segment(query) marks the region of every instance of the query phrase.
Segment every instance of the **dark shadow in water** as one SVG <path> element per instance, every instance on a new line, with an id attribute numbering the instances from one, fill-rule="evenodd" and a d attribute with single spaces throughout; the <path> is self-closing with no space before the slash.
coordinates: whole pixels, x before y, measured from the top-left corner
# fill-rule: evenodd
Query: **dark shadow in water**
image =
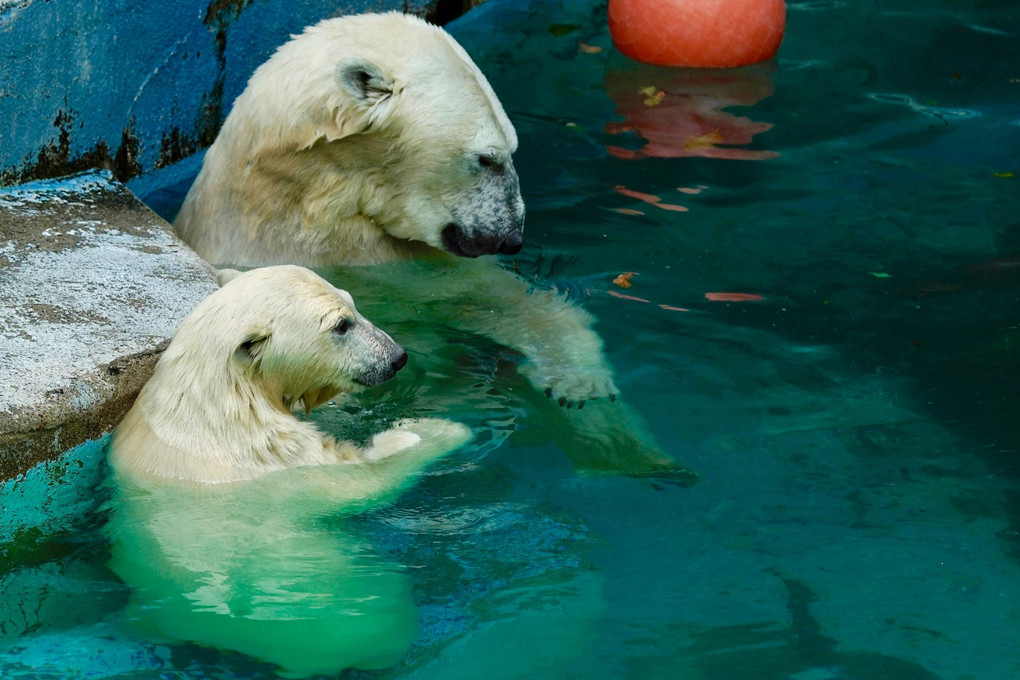
<path id="1" fill-rule="evenodd" d="M 683 671 L 686 680 L 718 680 L 722 679 L 787 680 L 794 678 L 810 678 L 814 680 L 941 680 L 938 676 L 914 663 L 879 653 L 866 651 L 840 651 L 837 640 L 824 635 L 809 609 L 816 598 L 815 594 L 799 580 L 780 577 L 787 590 L 787 606 L 792 620 L 788 627 L 779 627 L 773 622 L 711 628 L 692 635 L 693 643 L 682 652 L 691 662 Z M 631 662 L 626 677 L 651 679 L 665 678 L 663 659 L 643 658 Z"/>

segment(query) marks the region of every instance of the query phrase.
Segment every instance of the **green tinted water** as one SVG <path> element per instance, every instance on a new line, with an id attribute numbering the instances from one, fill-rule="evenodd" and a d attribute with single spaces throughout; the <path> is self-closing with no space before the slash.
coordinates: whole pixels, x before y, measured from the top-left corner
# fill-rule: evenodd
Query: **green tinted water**
<path id="1" fill-rule="evenodd" d="M 675 71 L 636 66 L 613 53 L 599 2 L 492 2 L 452 29 L 491 80 L 522 138 L 516 162 L 529 212 L 524 250 L 511 264 L 540 285 L 559 287 L 595 314 L 623 394 L 668 451 L 699 472 L 700 483 L 690 488 L 649 479 L 580 476 L 554 440 L 556 421 L 515 372 L 516 357 L 482 339 L 386 316 L 386 305 L 367 297 L 358 307 L 410 348 L 415 366 L 383 390 L 315 415 L 325 429 L 349 432 L 361 405 L 377 420 L 436 411 L 477 428 L 475 443 L 442 463 L 393 505 L 344 523 L 412 579 L 422 632 L 400 666 L 364 676 L 386 678 L 607 678 L 721 680 L 996 680 L 1020 675 L 1020 583 L 1017 344 L 1020 340 L 1020 166 L 1020 20 L 1013 2 L 791 2 L 786 38 L 776 63 L 726 73 Z M 4 490 L 4 567 L 0 584 L 0 668 L 6 678 L 263 678 L 272 670 L 240 656 L 187 645 L 156 645 L 130 636 L 121 625 L 127 591 L 106 568 L 105 517 L 93 488 L 102 478 L 101 443 Z M 171 213 L 181 196 L 155 187 L 145 196 Z M 439 335 L 447 348 L 434 357 L 413 353 Z"/>

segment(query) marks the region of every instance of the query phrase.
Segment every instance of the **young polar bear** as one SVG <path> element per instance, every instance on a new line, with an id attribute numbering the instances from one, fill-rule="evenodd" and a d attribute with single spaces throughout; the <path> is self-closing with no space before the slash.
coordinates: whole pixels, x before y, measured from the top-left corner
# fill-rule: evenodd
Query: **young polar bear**
<path id="1" fill-rule="evenodd" d="M 291 410 L 299 406 L 309 411 L 339 394 L 388 381 L 408 360 L 403 349 L 356 311 L 351 297 L 308 270 L 294 265 L 261 268 L 237 276 L 201 303 L 181 325 L 128 414 L 114 432 L 111 463 L 118 472 L 132 477 L 164 479 L 208 484 L 249 480 L 292 467 L 375 461 L 422 442 L 421 431 L 432 437 L 462 439 L 466 428 L 455 423 L 438 420 L 398 423 L 397 427 L 377 435 L 367 448 L 325 437 L 313 424 L 297 420 Z"/>
<path id="2" fill-rule="evenodd" d="M 432 461 L 464 444 L 470 435 L 463 425 L 435 418 L 400 422 L 363 445 L 334 440 L 293 415 L 292 408 L 312 409 L 338 393 L 386 382 L 407 362 L 406 354 L 393 340 L 357 312 L 350 296 L 304 268 L 278 265 L 241 274 L 206 299 L 184 321 L 131 410 L 114 432 L 110 453 L 115 493 L 110 505 L 111 567 L 133 590 L 126 617 L 152 638 L 187 641 L 241 652 L 277 665 L 281 674 L 296 677 L 356 668 L 382 668 L 397 662 L 416 637 L 417 616 L 408 578 L 364 546 L 364 540 L 339 527 L 315 527 L 318 518 L 360 512 L 393 496 Z"/>
<path id="3" fill-rule="evenodd" d="M 407 264 L 402 267 L 361 267 L 365 276 L 344 272 L 344 280 L 375 279 L 356 294 L 380 314 L 430 313 L 430 320 L 484 336 L 522 355 L 520 373 L 555 405 L 586 407 L 561 416 L 578 436 L 563 438 L 580 468 L 643 473 L 677 468 L 673 460 L 659 449 L 637 415 L 621 403 L 611 404 L 617 390 L 591 315 L 553 291 L 538 290 L 482 254 L 514 254 L 521 248 L 524 208 L 512 156 L 518 145 L 515 131 L 484 75 L 448 33 L 413 16 L 385 12 L 324 20 L 285 44 L 251 76 L 210 149 L 175 221 L 177 233 L 204 258 L 217 266 L 253 267 L 286 262 L 308 266 Z"/>

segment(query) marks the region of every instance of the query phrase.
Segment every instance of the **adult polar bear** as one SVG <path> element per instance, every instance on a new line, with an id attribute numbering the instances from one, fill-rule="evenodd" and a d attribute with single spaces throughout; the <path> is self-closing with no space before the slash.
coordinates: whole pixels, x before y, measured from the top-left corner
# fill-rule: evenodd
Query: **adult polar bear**
<path id="1" fill-rule="evenodd" d="M 377 264 L 412 261 L 422 265 L 400 268 L 361 267 L 362 274 L 344 271 L 344 284 L 382 321 L 390 322 L 387 309 L 401 308 L 392 320 L 403 320 L 427 307 L 431 322 L 452 325 L 489 338 L 524 355 L 520 371 L 538 390 L 564 406 L 583 405 L 601 397 L 600 404 L 554 416 L 571 422 L 550 428 L 579 467 L 640 473 L 681 470 L 649 437 L 639 417 L 623 404 L 604 404 L 615 397 L 616 388 L 591 316 L 553 292 L 537 290 L 480 254 L 514 254 L 521 248 L 524 207 L 511 157 L 517 146 L 516 133 L 486 79 L 464 51 L 445 31 L 411 16 L 388 12 L 324 20 L 285 44 L 256 71 L 236 101 L 176 219 L 177 232 L 203 257 L 215 265 L 249 267 L 288 262 L 309 266 Z"/>
<path id="2" fill-rule="evenodd" d="M 511 157 L 517 146 L 516 133 L 483 75 L 449 34 L 414 17 L 393 12 L 324 20 L 279 48 L 272 58 L 256 70 L 225 122 L 175 222 L 178 232 L 198 253 L 213 263 L 252 266 L 290 262 L 313 266 L 336 264 L 370 264 L 430 255 L 437 249 L 468 257 L 498 252 L 515 254 L 521 247 L 524 207 Z"/>

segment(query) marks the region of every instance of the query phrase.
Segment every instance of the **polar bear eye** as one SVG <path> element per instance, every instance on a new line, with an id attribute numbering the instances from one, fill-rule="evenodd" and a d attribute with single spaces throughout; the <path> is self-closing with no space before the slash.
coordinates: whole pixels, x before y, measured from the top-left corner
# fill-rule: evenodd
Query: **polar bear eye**
<path id="1" fill-rule="evenodd" d="M 503 168 L 503 164 L 501 163 L 494 157 L 489 155 L 479 155 L 478 160 L 479 166 L 486 170 L 501 171 Z"/>
<path id="2" fill-rule="evenodd" d="M 350 322 L 346 319 L 342 319 L 333 327 L 333 332 L 339 335 L 343 335 L 349 330 L 350 326 Z"/>

